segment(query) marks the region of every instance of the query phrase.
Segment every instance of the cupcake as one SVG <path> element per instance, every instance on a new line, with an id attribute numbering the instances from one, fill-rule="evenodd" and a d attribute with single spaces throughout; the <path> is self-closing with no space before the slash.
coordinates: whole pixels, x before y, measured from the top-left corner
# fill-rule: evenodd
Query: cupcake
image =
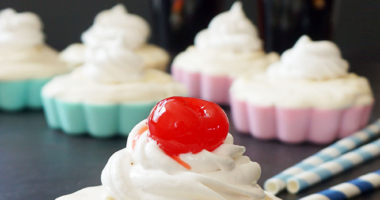
<path id="1" fill-rule="evenodd" d="M 42 107 L 40 95 L 42 86 L 54 76 L 60 74 L 66 73 L 68 69 L 64 63 L 59 60 L 57 51 L 44 44 L 44 35 L 42 31 L 42 22 L 36 14 L 28 12 L 18 13 L 14 10 L 9 8 L 0 11 L 0 101 L 0 110 L 13 111 L 20 110 L 26 108 L 37 109 Z"/>
<path id="2" fill-rule="evenodd" d="M 124 5 L 119 4 L 111 9 L 100 12 L 95 18 L 94 23 L 89 29 L 82 34 L 82 40 L 83 44 L 77 43 L 70 45 L 60 53 L 60 58 L 72 68 L 82 65 L 85 59 L 84 53 L 87 46 L 106 42 L 118 35 L 125 35 L 125 45 L 132 50 L 143 59 L 144 68 L 152 68 L 165 71 L 168 65 L 169 59 L 169 54 L 163 49 L 157 46 L 151 44 L 147 44 L 147 41 L 150 35 L 150 28 L 148 23 L 142 18 L 136 15 L 128 13 Z"/>
<path id="3" fill-rule="evenodd" d="M 148 116 L 150 111 L 156 103 L 162 99 L 172 96 L 180 96 L 187 95 L 185 87 L 174 81 L 170 75 L 158 70 L 144 68 L 143 60 L 126 46 L 126 35 L 122 35 L 113 41 L 96 46 L 90 46 L 86 48 L 84 64 L 69 74 L 65 75 L 59 76 L 47 83 L 42 92 L 44 107 L 49 127 L 60 128 L 66 133 L 74 135 L 88 133 L 95 137 L 109 137 L 119 134 L 126 137 L 135 124 Z"/>
<path id="4" fill-rule="evenodd" d="M 269 66 L 266 72 L 257 74 L 248 73 L 235 80 L 230 89 L 232 115 L 236 129 L 242 132 L 249 132 L 257 138 L 268 139 L 276 138 L 289 143 L 298 143 L 306 141 L 323 144 L 332 142 L 336 139 L 348 136 L 367 124 L 374 100 L 370 86 L 366 78 L 348 72 L 349 66 L 348 62 L 342 58 L 339 48 L 332 42 L 328 41 L 313 42 L 308 36 L 302 36 L 293 47 L 282 54 L 280 61 Z"/>
<path id="5" fill-rule="evenodd" d="M 262 46 L 262 42 L 258 37 L 257 30 L 250 20 L 245 16 L 241 2 L 235 2 L 229 11 L 217 15 L 210 23 L 207 29 L 200 31 L 195 38 L 195 45 L 187 48 L 187 50 L 179 54 L 174 60 L 172 66 L 172 73 L 174 78 L 187 86 L 190 96 L 203 99 L 225 105 L 229 105 L 229 97 L 228 93 L 231 83 L 236 77 L 249 71 L 253 73 L 264 71 L 270 63 L 278 60 L 279 56 L 275 53 L 266 54 L 263 50 Z"/>
<path id="6" fill-rule="evenodd" d="M 178 97 L 174 97 L 163 100 L 157 104 L 148 118 L 135 126 L 129 136 L 126 148 L 119 151 L 112 155 L 102 172 L 101 177 L 102 185 L 83 189 L 75 193 L 58 198 L 57 200 L 82 200 L 86 199 L 97 200 L 174 200 L 183 199 L 192 200 L 201 199 L 224 200 L 241 200 L 245 199 L 256 200 L 279 200 L 277 198 L 264 192 L 257 183 L 261 173 L 261 169 L 259 165 L 243 155 L 245 148 L 234 144 L 232 135 L 228 133 L 229 126 L 227 117 L 223 110 L 216 104 L 199 99 Z"/>

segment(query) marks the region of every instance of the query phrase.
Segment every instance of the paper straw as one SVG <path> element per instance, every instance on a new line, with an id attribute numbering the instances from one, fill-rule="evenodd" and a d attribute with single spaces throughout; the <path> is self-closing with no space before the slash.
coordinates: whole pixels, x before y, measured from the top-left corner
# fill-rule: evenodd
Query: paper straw
<path id="1" fill-rule="evenodd" d="M 353 134 L 353 135 L 340 140 L 326 148 L 308 158 L 293 166 L 289 168 L 277 175 L 267 180 L 264 185 L 265 190 L 272 193 L 276 194 L 285 189 L 287 180 L 295 175 L 311 169 L 323 163 L 333 159 L 343 154 L 364 144 L 380 135 L 380 119 L 379 119 L 364 129 Z"/>
<path id="2" fill-rule="evenodd" d="M 344 200 L 352 198 L 364 193 L 372 191 L 379 187 L 380 187 L 380 170 L 375 172 L 374 172 L 361 176 L 358 178 L 345 183 L 340 184 L 323 191 L 319 192 L 320 193 L 310 195 L 300 199 L 301 200 Z"/>
<path id="3" fill-rule="evenodd" d="M 301 173 L 294 176 L 287 181 L 287 188 L 288 192 L 295 194 L 302 190 L 307 188 L 322 181 L 330 178 L 337 174 L 350 169 L 364 162 L 375 158 L 375 157 L 380 155 L 380 139 L 370 143 L 350 152 L 343 155 L 328 162 L 322 164 L 310 170 Z"/>

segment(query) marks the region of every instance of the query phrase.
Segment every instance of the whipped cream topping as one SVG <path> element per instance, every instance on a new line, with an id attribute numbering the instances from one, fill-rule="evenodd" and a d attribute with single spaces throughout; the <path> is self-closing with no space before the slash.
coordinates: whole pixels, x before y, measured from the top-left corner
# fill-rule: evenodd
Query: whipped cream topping
<path id="1" fill-rule="evenodd" d="M 372 104 L 374 100 L 373 95 L 368 80 L 364 78 L 351 73 L 339 78 L 318 81 L 306 79 L 294 80 L 274 80 L 268 77 L 266 73 L 261 73 L 257 74 L 247 74 L 240 77 L 233 82 L 230 91 L 231 96 L 236 99 L 247 102 L 252 105 L 265 107 L 274 106 L 284 108 L 302 108 L 333 109 L 342 109 L 353 106 L 364 106 Z"/>
<path id="2" fill-rule="evenodd" d="M 185 51 L 179 54 L 174 60 L 172 66 L 183 70 L 189 72 L 220 76 L 227 76 L 234 78 L 244 73 L 251 72 L 255 73 L 265 71 L 268 66 L 274 62 L 278 61 L 279 57 L 277 53 L 266 54 L 262 49 L 262 43 L 258 36 L 257 30 L 250 20 L 246 17 L 242 8 L 242 3 L 238 1 L 234 3 L 229 11 L 217 15 L 210 23 L 208 28 L 198 33 L 195 39 L 195 46 L 191 46 Z"/>
<path id="3" fill-rule="evenodd" d="M 42 22 L 36 14 L 28 12 L 18 13 L 12 9 L 8 8 L 0 11 L 0 81 L 9 81 L 38 78 L 48 78 L 60 74 L 65 73 L 69 70 L 65 64 L 65 63 L 59 61 L 58 54 L 55 50 L 44 44 L 44 36 L 42 32 Z"/>
<path id="4" fill-rule="evenodd" d="M 167 52 L 163 49 L 155 45 L 150 44 L 147 44 L 143 45 L 139 48 L 135 50 L 135 53 L 143 59 L 144 64 L 144 68 L 147 69 L 151 68 L 158 69 L 164 71 L 165 71 L 168 66 L 168 64 L 170 60 L 170 56 L 168 52 Z"/>
<path id="5" fill-rule="evenodd" d="M 172 65 L 174 68 L 178 68 L 188 72 L 199 72 L 203 74 L 229 76 L 234 78 L 244 73 L 251 72 L 260 72 L 265 71 L 270 64 L 279 60 L 279 55 L 276 53 L 272 53 L 266 54 L 262 51 L 246 52 L 222 51 L 199 51 L 195 46 L 190 46 L 187 50 L 181 53 L 177 56 L 175 58 Z"/>
<path id="6" fill-rule="evenodd" d="M 160 71 L 149 69 L 144 69 L 144 64 L 142 59 L 127 46 L 128 35 L 125 34 L 116 35 L 112 40 L 106 40 L 101 43 L 89 45 L 85 44 L 85 57 L 84 64 L 69 74 L 60 76 L 55 78 L 44 86 L 42 93 L 45 97 L 56 98 L 62 101 L 101 104 L 155 102 L 171 96 L 186 96 L 187 92 L 184 86 L 179 83 L 174 81 L 170 75 Z"/>
<path id="7" fill-rule="evenodd" d="M 36 14 L 30 12 L 18 13 L 14 10 L 10 8 L 6 8 L 0 12 L 0 44 L 1 48 L 5 48 L 9 50 L 13 48 L 26 48 L 45 43 L 44 42 L 44 36 L 42 32 L 42 22 Z"/>
<path id="8" fill-rule="evenodd" d="M 165 70 L 170 59 L 169 54 L 163 49 L 154 45 L 146 44 L 148 38 L 150 34 L 150 28 L 147 22 L 142 18 L 136 15 L 129 14 L 126 9 L 121 3 L 111 9 L 100 12 L 95 18 L 93 26 L 88 30 L 82 34 L 82 40 L 84 44 L 72 44 L 62 51 L 60 55 L 61 60 L 67 63 L 72 68 L 77 67 L 83 64 L 85 59 L 85 49 L 94 46 L 106 45 L 113 42 L 117 37 L 124 37 L 124 46 L 132 50 L 143 59 L 144 67 L 146 69 L 153 68 L 163 70 Z"/>
<path id="9" fill-rule="evenodd" d="M 335 79 L 347 75 L 349 66 L 348 62 L 342 58 L 339 48 L 332 42 L 328 41 L 320 41 L 314 42 L 307 36 L 302 36 L 292 48 L 284 52 L 281 56 L 281 60 L 268 67 L 267 72 L 268 76 L 274 79 L 301 79 L 320 80 Z"/>
<path id="10" fill-rule="evenodd" d="M 187 96 L 187 89 L 181 84 L 174 81 L 172 77 L 164 72 L 152 69 L 146 70 L 145 71 L 139 80 L 113 84 L 89 80 L 87 76 L 83 74 L 83 68 L 79 67 L 69 74 L 58 76 L 44 86 L 41 94 L 45 97 L 54 98 L 62 101 L 79 103 L 100 104 L 140 103 L 145 102 L 157 102 L 165 98 L 173 96 Z"/>
<path id="11" fill-rule="evenodd" d="M 93 45 L 97 46 L 105 43 L 109 43 L 110 40 L 113 40 L 121 35 L 123 35 L 125 39 L 124 42 L 127 47 L 131 49 L 135 49 L 146 43 L 147 40 L 150 34 L 150 28 L 147 22 L 142 18 L 138 16 L 133 14 L 129 14 L 123 4 L 119 4 L 112 8 L 113 9 L 103 11 L 98 14 L 95 19 L 92 27 L 82 34 L 82 40 L 85 45 Z"/>
<path id="12" fill-rule="evenodd" d="M 64 62 L 65 62 L 70 66 L 68 67 L 74 68 L 79 66 L 83 64 L 85 57 L 85 49 L 86 49 L 84 45 L 80 43 L 74 43 L 70 45 L 59 54 L 59 58 Z"/>
<path id="13" fill-rule="evenodd" d="M 32 48 L 20 49 L 17 51 L 9 51 L 9 49 L 1 48 L 0 46 L 0 81 L 9 81 L 29 79 L 42 78 L 49 78 L 56 75 L 66 73 L 70 70 L 65 63 L 60 61 L 58 57 L 58 53 L 53 49 L 45 45 L 38 45 Z"/>
<path id="14" fill-rule="evenodd" d="M 245 15 L 240 0 L 234 3 L 229 11 L 222 13 L 216 16 L 210 23 L 207 29 L 203 30 L 196 35 L 195 40 L 195 45 L 198 49 L 205 50 L 217 50 L 240 51 L 255 51 L 262 50 L 262 43 L 258 36 L 257 30 L 253 24 Z"/>
<path id="15" fill-rule="evenodd" d="M 138 48 L 133 52 L 143 59 L 144 67 L 146 69 L 152 69 L 150 68 L 159 69 L 164 72 L 170 59 L 169 54 L 163 49 L 157 46 L 149 44 L 145 44 Z M 75 43 L 70 45 L 60 53 L 60 59 L 68 64 L 72 68 L 80 66 L 84 63 L 86 46 L 81 43 Z"/>
<path id="16" fill-rule="evenodd" d="M 242 76 L 233 83 L 230 90 L 232 97 L 238 99 L 246 101 L 252 105 L 261 106 L 275 106 L 283 108 L 307 108 L 330 109 L 342 109 L 353 106 L 365 106 L 373 103 L 373 95 L 367 79 L 348 72 L 348 62 L 342 59 L 339 49 L 334 43 L 327 41 L 313 42 L 308 36 L 302 36 L 292 49 L 285 51 L 281 57 L 281 60 L 269 66 L 266 72 L 256 74 L 248 73 Z"/>
<path id="17" fill-rule="evenodd" d="M 143 75 L 143 62 L 141 58 L 125 46 L 125 35 L 116 40 L 100 46 L 91 46 L 86 48 L 85 57 L 85 62 L 83 66 L 83 74 L 90 79 L 94 81 L 108 83 L 118 83 L 139 80 Z"/>
<path id="18" fill-rule="evenodd" d="M 146 119 L 135 127 L 130 133 L 126 148 L 115 153 L 109 160 L 102 173 L 101 180 L 110 197 L 116 200 L 142 199 L 147 200 L 178 200 L 186 198 L 191 199 L 236 200 L 264 200 L 266 195 L 257 183 L 261 173 L 260 167 L 256 162 L 251 162 L 249 158 L 243 155 L 245 148 L 233 144 L 233 137 L 229 134 L 222 145 L 212 152 L 204 150 L 196 154 L 181 154 L 179 158 L 191 166 L 191 170 L 186 169 L 164 153 L 155 141 L 149 138 L 149 130 L 144 132 L 136 142 L 134 148 L 132 146 L 134 138 L 140 129 L 146 124 Z"/>

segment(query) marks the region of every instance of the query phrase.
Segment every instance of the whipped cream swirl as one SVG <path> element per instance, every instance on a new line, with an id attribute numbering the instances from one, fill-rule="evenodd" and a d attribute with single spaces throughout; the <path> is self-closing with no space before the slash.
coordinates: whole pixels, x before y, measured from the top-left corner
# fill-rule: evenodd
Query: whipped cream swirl
<path id="1" fill-rule="evenodd" d="M 45 43 L 44 42 L 44 36 L 42 32 L 42 22 L 36 14 L 30 12 L 18 13 L 14 10 L 10 8 L 6 8 L 0 12 L 0 44 L 2 47 L 7 49 L 12 48 L 18 48 L 22 49 Z"/>
<path id="2" fill-rule="evenodd" d="M 136 199 L 155 200 L 205 199 L 222 200 L 264 200 L 266 195 L 257 183 L 261 173 L 261 169 L 259 165 L 243 155 L 245 148 L 241 146 L 233 145 L 233 137 L 229 134 L 222 145 L 212 152 L 204 150 L 196 154 L 181 154 L 179 158 L 191 166 L 191 170 L 187 170 L 162 151 L 159 147 L 156 141 L 149 138 L 149 130 L 144 132 L 136 142 L 133 150 L 133 140 L 136 136 L 137 132 L 146 124 L 146 120 L 141 122 L 131 131 L 126 148 L 115 153 L 109 160 L 102 173 L 101 180 L 110 197 L 116 200 L 132 200 Z"/>
<path id="3" fill-rule="evenodd" d="M 132 81 L 140 79 L 143 74 L 143 69 L 144 65 L 142 59 L 137 55 L 129 49 L 125 47 L 124 37 L 119 37 L 118 39 L 112 42 L 107 43 L 100 46 L 91 46 L 86 48 L 85 57 L 85 62 L 82 68 L 84 76 L 98 82 L 109 83 L 118 83 Z"/>
<path id="4" fill-rule="evenodd" d="M 292 48 L 284 52 L 281 56 L 281 60 L 268 67 L 267 72 L 270 78 L 277 79 L 298 79 L 321 80 L 335 79 L 347 75 L 349 66 L 348 62 L 342 58 L 339 48 L 332 42 L 328 41 L 320 41 L 314 42 L 307 36 L 302 36 Z"/>
<path id="5" fill-rule="evenodd" d="M 207 29 L 203 30 L 196 35 L 195 42 L 195 46 L 200 49 L 222 50 L 243 51 L 253 51 L 262 50 L 262 43 L 258 36 L 257 30 L 253 24 L 245 15 L 242 6 L 241 2 L 238 1 L 234 3 L 229 11 L 222 13 L 216 16 L 210 23 Z"/>
<path id="6" fill-rule="evenodd" d="M 113 40 L 120 35 L 124 35 L 125 41 L 124 39 L 125 46 L 131 49 L 135 49 L 146 43 L 147 40 L 150 34 L 150 28 L 147 22 L 142 18 L 136 15 L 127 13 L 126 9 L 121 3 L 109 10 L 106 10 L 99 13 L 95 18 L 93 26 L 86 31 L 82 34 L 82 40 L 84 44 L 94 46 L 92 45 L 98 46 Z"/>

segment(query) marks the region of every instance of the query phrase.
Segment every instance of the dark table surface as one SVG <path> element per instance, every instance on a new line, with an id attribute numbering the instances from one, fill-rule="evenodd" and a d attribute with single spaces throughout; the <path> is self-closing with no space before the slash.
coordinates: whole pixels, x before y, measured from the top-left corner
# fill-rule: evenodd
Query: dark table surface
<path id="1" fill-rule="evenodd" d="M 74 192 L 85 187 L 99 185 L 101 172 L 110 156 L 115 152 L 125 147 L 127 138 L 117 138 L 101 140 L 84 136 L 78 137 L 69 137 L 60 131 L 52 130 L 48 128 L 42 111 L 24 111 L 16 113 L 10 113 L 0 112 L 0 200 L 52 200 L 60 196 Z M 254 161 L 259 163 L 262 168 L 262 174 L 259 184 L 263 185 L 265 180 L 320 150 L 325 147 L 311 144 L 293 145 L 288 145 L 275 141 L 262 141 L 237 133 L 232 126 L 230 131 L 234 136 L 236 144 L 245 146 L 247 149 L 246 154 Z M 337 184 L 357 177 L 363 174 L 380 169 L 380 157 L 339 175 L 297 195 L 291 195 L 284 192 L 278 196 L 286 200 L 297 199 L 306 195 L 320 191 Z M 380 99 L 380 84 L 379 80 L 380 72 L 380 64 L 369 63 L 367 64 L 353 64 L 352 71 L 368 77 L 371 83 L 376 99 Z M 378 191 L 355 198 L 352 200 L 380 200 L 380 189 Z M 371 122 L 380 116 L 380 107 L 377 102 L 371 118 Z M 229 115 L 229 108 L 224 109 Z"/>

